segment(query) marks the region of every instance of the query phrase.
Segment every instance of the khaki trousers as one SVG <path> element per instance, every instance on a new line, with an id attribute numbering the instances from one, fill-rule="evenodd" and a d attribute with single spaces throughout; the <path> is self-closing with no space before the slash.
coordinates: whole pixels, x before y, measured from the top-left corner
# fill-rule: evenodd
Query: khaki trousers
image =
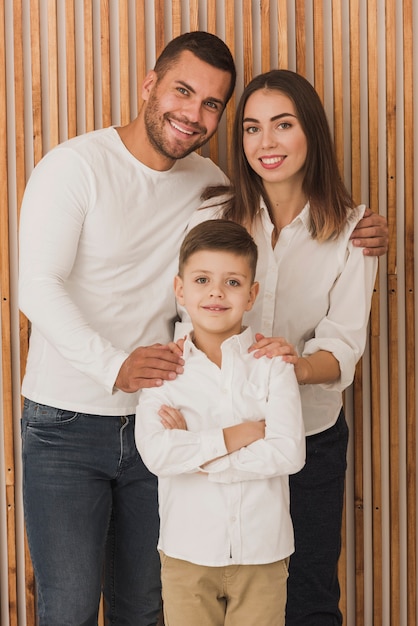
<path id="1" fill-rule="evenodd" d="M 268 564 L 256 565 L 235 565 L 220 567 L 202 566 L 169 557 L 161 552 L 164 619 L 165 626 L 284 626 L 285 620 L 286 590 L 288 573 L 288 559 Z"/>

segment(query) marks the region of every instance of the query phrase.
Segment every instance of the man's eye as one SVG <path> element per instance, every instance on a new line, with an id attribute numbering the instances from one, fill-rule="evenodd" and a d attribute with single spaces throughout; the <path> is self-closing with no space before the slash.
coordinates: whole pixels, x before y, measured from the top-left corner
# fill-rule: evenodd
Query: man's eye
<path id="1" fill-rule="evenodd" d="M 219 106 L 218 103 L 210 101 L 206 101 L 206 106 L 214 110 L 219 110 Z"/>
<path id="2" fill-rule="evenodd" d="M 178 87 L 177 89 L 181 94 L 186 95 L 188 94 L 188 90 L 186 88 L 182 87 Z"/>

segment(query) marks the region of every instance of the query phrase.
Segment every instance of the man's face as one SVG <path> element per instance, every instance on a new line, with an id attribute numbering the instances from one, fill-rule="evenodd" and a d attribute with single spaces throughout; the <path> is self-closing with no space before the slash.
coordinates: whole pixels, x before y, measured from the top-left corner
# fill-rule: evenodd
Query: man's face
<path id="1" fill-rule="evenodd" d="M 231 75 L 227 72 L 216 68 L 202 61 L 189 51 L 185 51 L 158 82 L 156 72 L 150 72 L 144 82 L 142 95 L 145 101 L 144 120 L 149 142 L 154 150 L 166 159 L 174 160 L 182 158 L 207 142 L 217 129 L 225 104 L 227 94 L 230 87 Z"/>

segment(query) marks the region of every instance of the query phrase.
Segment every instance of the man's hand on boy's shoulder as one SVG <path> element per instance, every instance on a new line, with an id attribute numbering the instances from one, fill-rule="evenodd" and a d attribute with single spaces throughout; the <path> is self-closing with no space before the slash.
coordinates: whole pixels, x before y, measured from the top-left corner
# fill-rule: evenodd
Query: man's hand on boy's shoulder
<path id="1" fill-rule="evenodd" d="M 350 238 L 354 246 L 363 248 L 363 254 L 369 256 L 383 256 L 388 250 L 389 234 L 387 221 L 385 217 L 379 214 L 372 212 L 371 209 L 367 208 L 362 219 L 358 223 Z"/>
<path id="2" fill-rule="evenodd" d="M 122 364 L 115 382 L 115 387 L 120 390 L 129 393 L 134 392 L 142 388 L 148 388 L 161 386 L 165 380 L 174 380 L 178 374 L 182 374 L 184 362 L 180 355 L 172 350 L 169 345 L 155 344 L 154 345 L 145 347 L 138 347 L 132 352 Z"/>

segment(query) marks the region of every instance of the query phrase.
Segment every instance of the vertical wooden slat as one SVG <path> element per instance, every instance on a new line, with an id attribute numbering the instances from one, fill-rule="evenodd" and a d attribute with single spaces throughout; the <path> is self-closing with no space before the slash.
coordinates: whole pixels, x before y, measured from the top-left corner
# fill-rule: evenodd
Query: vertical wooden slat
<path id="1" fill-rule="evenodd" d="M 164 31 L 165 17 L 165 4 L 164 0 L 155 0 L 154 5 L 154 12 L 155 34 L 155 41 L 156 57 L 158 57 L 162 51 L 165 45 L 165 35 Z"/>
<path id="2" fill-rule="evenodd" d="M 11 626 L 15 626 L 17 622 L 17 593 L 16 560 L 15 505 L 15 495 L 14 491 L 15 477 L 13 434 L 12 377 L 12 357 L 10 337 L 11 331 L 10 298 L 9 247 L 8 183 L 7 178 L 8 167 L 7 160 L 7 128 L 6 71 L 5 24 L 4 3 L 0 3 L 0 13 L 2 33 L 0 39 L 0 170 L 2 174 L 0 178 L 0 286 L 1 308 L 1 338 L 2 346 L 1 353 L 3 433 L 4 441 L 4 462 L 6 503 L 7 571 L 8 576 L 7 587 L 7 597 Z M 21 21 L 19 17 L 21 13 L 21 3 L 15 5 L 14 20 L 14 27 L 18 29 L 17 37 L 21 29 Z"/>
<path id="3" fill-rule="evenodd" d="M 249 83 L 253 76 L 253 31 L 252 8 L 252 4 L 251 0 L 243 0 L 243 13 L 246 17 L 243 21 L 243 59 L 244 87 Z"/>
<path id="4" fill-rule="evenodd" d="M 260 0 L 260 12 L 261 18 L 260 22 L 261 28 L 261 71 L 266 72 L 271 69 L 270 58 L 271 43 L 270 30 L 270 0 Z"/>
<path id="5" fill-rule="evenodd" d="M 30 7 L 30 27 L 31 49 L 31 74 L 32 96 L 32 114 L 33 136 L 33 153 L 35 166 L 39 161 L 43 154 L 42 119 L 42 98 L 41 67 L 40 26 L 39 3 L 37 0 L 31 0 Z M 21 344 L 23 342 L 21 337 Z"/>
<path id="6" fill-rule="evenodd" d="M 66 43 L 66 78 L 67 100 L 67 130 L 68 138 L 74 137 L 77 133 L 77 103 L 76 80 L 76 60 L 75 37 L 75 9 L 74 0 L 66 0 L 65 7 Z"/>
<path id="7" fill-rule="evenodd" d="M 343 78 L 342 51 L 342 23 L 341 0 L 335 0 L 332 4 L 332 62 L 333 94 L 334 142 L 337 161 L 342 176 L 344 169 L 344 130 L 345 122 L 343 108 L 343 87 L 342 82 Z M 318 7 L 315 6 L 314 20 L 315 62 L 315 87 L 317 87 L 317 81 L 322 94 L 322 100 L 324 100 L 324 19 L 318 20 Z M 345 502 L 342 523 L 342 544 L 339 562 L 339 579 L 341 591 L 340 606 L 343 615 L 347 615 L 347 541 L 346 504 Z M 317 20 L 322 28 L 317 33 L 316 25 Z M 317 45 L 321 57 L 317 52 Z"/>
<path id="8" fill-rule="evenodd" d="M 16 193 L 17 219 L 19 219 L 20 209 L 26 178 L 25 151 L 25 98 L 23 60 L 23 6 L 21 0 L 13 4 L 14 18 L 13 22 L 14 34 L 14 83 L 15 105 L 15 131 L 16 153 L 15 165 L 16 171 L 16 183 L 15 187 Z M 6 476 L 6 481 L 8 513 L 8 523 L 9 535 L 14 532 L 14 541 L 16 541 L 15 498 L 15 482 L 14 461 L 14 446 L 9 450 L 9 454 L 6 458 L 9 466 L 9 476 Z M 32 566 L 28 558 L 28 585 L 27 589 L 28 611 L 29 616 L 33 613 L 33 577 Z M 13 411 L 12 396 L 9 400 L 11 413 L 5 411 L 5 419 L 9 420 L 10 436 L 9 443 L 13 445 Z M 24 316 L 20 315 L 21 328 L 20 337 L 27 338 L 28 330 L 28 324 Z M 16 584 L 16 560 L 11 570 L 12 564 L 9 560 L 9 570 L 11 577 L 9 581 L 9 587 Z M 10 360 L 9 369 L 12 364 L 10 337 L 7 346 L 7 356 Z M 9 308 L 9 316 L 5 321 L 8 325 L 11 333 L 10 305 Z M 7 305 L 2 294 L 2 304 Z M 11 376 L 11 372 L 6 370 L 7 377 Z M 22 354 L 26 356 L 26 346 Z M 7 255 L 10 250 L 10 244 L 7 249 Z M 10 304 L 10 292 L 7 300 Z M 12 615 L 12 622 L 16 619 Z M 12 385 L 9 391 L 12 392 Z"/>
<path id="9" fill-rule="evenodd" d="M 207 5 L 207 31 L 213 34 L 216 34 L 216 21 L 217 15 L 216 0 L 208 0 Z M 218 132 L 210 139 L 209 146 L 209 156 L 215 163 L 219 163 L 219 149 Z"/>
<path id="10" fill-rule="evenodd" d="M 288 21 L 287 0 L 278 0 L 278 67 L 282 69 L 287 69 L 289 64 L 288 57 Z"/>
<path id="11" fill-rule="evenodd" d="M 102 127 L 109 127 L 112 123 L 111 77 L 110 74 L 110 51 L 109 4 L 108 0 L 102 0 L 100 3 L 100 47 L 101 69 L 101 92 L 102 114 Z"/>
<path id="12" fill-rule="evenodd" d="M 198 0 L 189 0 L 189 14 L 190 32 L 193 31 L 199 30 L 199 4 Z"/>
<path id="13" fill-rule="evenodd" d="M 230 49 L 233 56 L 235 51 L 235 0 L 229 0 L 225 5 L 225 42 Z M 233 123 L 235 115 L 235 94 L 233 94 L 230 101 L 227 106 L 226 113 L 226 122 L 227 128 L 226 132 L 227 138 L 226 144 L 227 170 L 227 174 L 230 170 L 232 157 L 231 148 Z"/>
<path id="14" fill-rule="evenodd" d="M 415 345 L 415 289 L 414 252 L 415 241 L 414 236 L 415 223 L 414 214 L 414 130 L 415 126 L 414 101 L 413 50 L 413 0 L 403 0 L 403 61 L 404 105 L 404 176 L 405 210 L 404 226 L 405 272 L 405 310 L 406 380 L 406 482 L 407 488 L 406 501 L 407 519 L 406 523 L 407 531 L 407 616 L 408 624 L 414 624 L 417 613 L 417 472 L 416 450 L 417 440 L 416 419 L 416 375 L 415 352 L 407 347 Z"/>
<path id="15" fill-rule="evenodd" d="M 36 0 L 31 0 L 30 7 L 30 47 L 31 69 L 32 104 L 33 152 L 34 164 L 36 165 L 42 157 L 43 153 L 42 120 L 42 96 L 41 73 L 40 25 L 39 4 Z M 33 569 L 25 534 L 24 558 L 25 562 L 25 588 L 26 622 L 30 626 L 35 623 L 35 581 Z M 29 323 L 26 317 L 20 312 L 19 317 L 20 365 L 20 377 L 22 380 L 27 357 L 29 337 Z"/>
<path id="16" fill-rule="evenodd" d="M 49 149 L 55 146 L 59 143 L 59 113 L 58 90 L 58 56 L 57 33 L 57 10 L 55 0 L 48 0 L 48 14 L 47 18 L 48 22 L 48 73 L 49 95 L 49 120 L 50 138 Z"/>
<path id="17" fill-rule="evenodd" d="M 334 127 L 334 141 L 337 159 L 341 173 L 344 173 L 344 128 L 345 122 L 344 118 L 343 103 L 344 96 L 343 87 L 343 71 L 342 48 L 342 11 L 341 0 L 334 0 L 332 4 L 332 45 L 333 71 L 332 75 L 333 81 Z"/>
<path id="18" fill-rule="evenodd" d="M 139 111 L 142 105 L 141 87 L 147 71 L 146 60 L 145 48 L 146 44 L 145 21 L 145 0 L 137 0 L 135 5 L 136 13 L 135 11 L 136 31 L 136 69 L 137 87 L 138 109 Z"/>
<path id="19" fill-rule="evenodd" d="M 373 511 L 372 515 L 373 551 L 373 626 L 380 626 L 383 622 L 383 557 L 382 534 L 382 489 L 381 436 L 381 412 L 380 391 L 378 383 L 371 386 L 372 414 L 372 495 Z M 379 205 L 379 195 L 378 154 L 379 150 L 378 133 L 378 118 L 376 114 L 378 107 L 378 87 L 377 70 L 378 66 L 377 43 L 377 5 L 376 0 L 369 0 L 367 7 L 368 105 L 368 135 L 369 149 L 368 153 L 369 167 L 369 203 L 371 208 L 377 212 Z M 375 290 L 372 303 L 370 323 L 371 331 L 371 378 L 375 381 L 380 381 L 379 303 L 378 292 Z M 377 279 L 376 289 L 380 281 Z"/>
<path id="20" fill-rule="evenodd" d="M 93 48 L 93 8 L 91 2 L 84 2 L 84 47 L 85 97 L 85 131 L 88 132 L 94 130 L 95 126 L 94 111 L 94 71 Z"/>
<path id="21" fill-rule="evenodd" d="M 314 44 L 314 80 L 315 88 L 320 97 L 322 102 L 324 102 L 324 22 L 323 15 L 324 9 L 323 4 L 323 0 L 313 0 L 313 22 Z"/>
<path id="22" fill-rule="evenodd" d="M 129 56 L 129 25 L 128 0 L 119 0 L 119 49 L 120 61 L 119 65 L 120 77 L 120 121 L 121 125 L 127 125 L 131 120 L 130 107 L 130 103 Z"/>
<path id="23" fill-rule="evenodd" d="M 172 39 L 180 35 L 182 31 L 182 6 L 181 0 L 173 0 L 172 3 Z"/>
<path id="24" fill-rule="evenodd" d="M 296 40 L 296 70 L 300 75 L 306 76 L 306 45 L 305 4 L 305 0 L 295 0 L 295 18 L 296 22 L 295 26 Z"/>
<path id="25" fill-rule="evenodd" d="M 353 427 L 351 435 L 354 441 L 353 449 L 354 469 L 354 538 L 355 560 L 355 578 L 354 582 L 355 594 L 355 626 L 364 626 L 364 497 L 363 482 L 364 478 L 363 463 L 363 448 L 364 444 L 363 425 L 365 417 L 363 413 L 363 374 L 362 361 L 357 365 L 353 388 L 354 395 L 353 412 Z M 351 145 L 351 192 L 356 204 L 361 202 L 361 179 L 362 165 L 361 161 L 360 112 L 360 37 L 359 0 L 350 0 L 349 15 L 350 49 L 350 115 L 351 123 L 350 127 Z"/>
<path id="26" fill-rule="evenodd" d="M 397 279 L 396 230 L 396 56 L 394 52 L 396 48 L 396 0 L 386 0 L 386 117 L 387 131 L 386 135 L 387 151 L 387 199 L 388 221 L 391 237 L 388 253 L 388 285 L 389 295 L 388 304 L 389 326 L 389 405 L 390 465 L 389 483 L 390 487 L 390 557 L 391 565 L 390 572 L 391 624 L 397 624 L 400 619 L 400 533 L 399 488 L 400 484 L 399 433 L 399 392 L 398 385 L 399 381 L 398 332 L 398 283 Z"/>

